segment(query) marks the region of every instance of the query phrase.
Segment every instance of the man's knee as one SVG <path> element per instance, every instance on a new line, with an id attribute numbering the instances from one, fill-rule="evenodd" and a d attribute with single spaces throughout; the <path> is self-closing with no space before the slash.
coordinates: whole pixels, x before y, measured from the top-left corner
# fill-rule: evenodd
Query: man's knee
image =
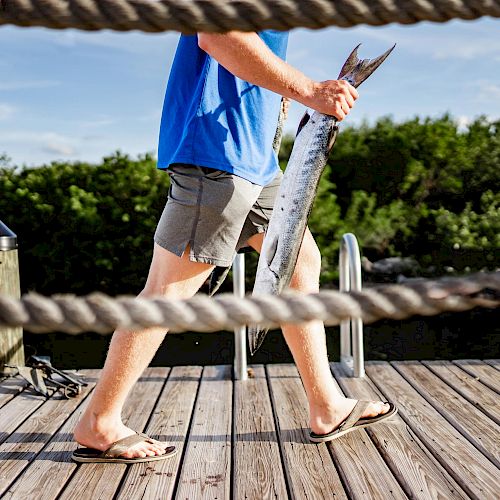
<path id="1" fill-rule="evenodd" d="M 313 293 L 318 291 L 319 287 L 319 280 L 321 268 L 321 254 L 313 238 L 306 234 L 299 255 L 295 269 L 295 270 L 290 283 L 291 288 L 308 293 Z"/>

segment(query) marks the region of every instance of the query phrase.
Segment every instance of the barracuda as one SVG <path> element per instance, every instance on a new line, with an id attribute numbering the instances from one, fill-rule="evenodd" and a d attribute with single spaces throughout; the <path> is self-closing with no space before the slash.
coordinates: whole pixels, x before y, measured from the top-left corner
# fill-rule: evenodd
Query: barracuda
<path id="1" fill-rule="evenodd" d="M 290 158 L 282 180 L 271 218 L 262 247 L 253 291 L 253 295 L 270 294 L 278 295 L 289 285 L 295 266 L 320 179 L 337 136 L 339 128 L 335 117 L 316 112 L 310 113 L 306 111 L 300 123 Z M 394 46 L 377 58 L 359 60 L 357 54 L 359 44 L 351 53 L 341 69 L 338 79 L 346 80 L 356 88 L 371 75 L 384 61 L 393 50 Z M 250 350 L 252 354 L 260 347 L 268 330 L 255 325 L 248 328 Z"/>

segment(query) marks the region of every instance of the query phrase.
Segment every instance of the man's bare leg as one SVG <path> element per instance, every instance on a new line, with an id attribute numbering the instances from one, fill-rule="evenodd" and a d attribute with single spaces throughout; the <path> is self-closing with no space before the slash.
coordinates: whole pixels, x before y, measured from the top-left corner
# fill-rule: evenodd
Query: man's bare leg
<path id="1" fill-rule="evenodd" d="M 322 321 L 314 321 L 301 325 L 282 324 L 282 330 L 286 341 L 291 351 L 301 377 L 308 398 L 311 430 L 318 434 L 325 434 L 336 428 L 348 415 L 354 407 L 356 400 L 343 397 L 335 387 L 332 374 L 329 366 L 324 325 Z M 308 228 L 304 239 L 290 287 L 304 293 L 316 293 L 319 289 L 319 281 L 321 258 L 320 253 Z M 373 402 L 366 410 L 362 417 L 375 416 L 379 414 L 386 413 L 390 407 L 381 402 Z M 249 239 L 248 243 L 259 252 L 262 245 L 263 234 L 258 234 Z"/>
<path id="2" fill-rule="evenodd" d="M 74 432 L 75 440 L 84 446 L 105 451 L 114 441 L 135 433 L 121 422 L 121 412 L 129 391 L 149 364 L 168 331 L 164 328 L 150 328 L 139 331 L 116 331 L 113 335 L 106 361 L 99 381 L 93 392 L 90 402 Z M 146 285 L 140 296 L 145 297 L 159 295 L 180 299 L 192 297 L 204 282 L 213 268 L 211 265 L 189 261 L 189 250 L 180 258 L 155 244 L 153 257 Z M 164 447 L 156 444 L 141 443 L 122 456 L 129 458 L 150 456 L 164 453 Z"/>

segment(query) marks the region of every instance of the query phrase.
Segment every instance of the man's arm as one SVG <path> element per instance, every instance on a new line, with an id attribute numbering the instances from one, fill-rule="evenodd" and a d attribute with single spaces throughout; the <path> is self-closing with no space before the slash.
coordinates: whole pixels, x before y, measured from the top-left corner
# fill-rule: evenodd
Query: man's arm
<path id="1" fill-rule="evenodd" d="M 309 78 L 301 72 L 278 57 L 269 49 L 256 33 L 246 33 L 233 31 L 225 34 L 199 33 L 198 38 L 199 47 L 210 55 L 229 71 L 239 78 L 297 101 L 309 107 L 326 114 L 332 115 L 341 120 L 348 114 L 358 96 L 357 90 L 347 82 L 340 80 L 329 80 L 322 82 L 317 82 Z"/>

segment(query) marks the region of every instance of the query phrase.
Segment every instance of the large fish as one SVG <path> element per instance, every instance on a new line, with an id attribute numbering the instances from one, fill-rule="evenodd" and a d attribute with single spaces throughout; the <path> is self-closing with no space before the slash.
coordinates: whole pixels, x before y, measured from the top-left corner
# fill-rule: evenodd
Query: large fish
<path id="1" fill-rule="evenodd" d="M 309 217 L 316 194 L 319 181 L 338 133 L 337 121 L 335 117 L 317 112 L 310 113 L 306 111 L 301 121 L 288 164 L 283 177 L 263 244 L 259 260 L 253 295 L 270 294 L 278 295 L 289 285 L 296 263 Z M 356 88 L 379 67 L 393 50 L 394 46 L 379 57 L 372 59 L 359 60 L 357 55 L 358 45 L 351 53 L 341 69 L 338 79 L 346 80 Z M 248 330 L 250 351 L 253 355 L 264 339 L 268 329 L 251 325 Z"/>

